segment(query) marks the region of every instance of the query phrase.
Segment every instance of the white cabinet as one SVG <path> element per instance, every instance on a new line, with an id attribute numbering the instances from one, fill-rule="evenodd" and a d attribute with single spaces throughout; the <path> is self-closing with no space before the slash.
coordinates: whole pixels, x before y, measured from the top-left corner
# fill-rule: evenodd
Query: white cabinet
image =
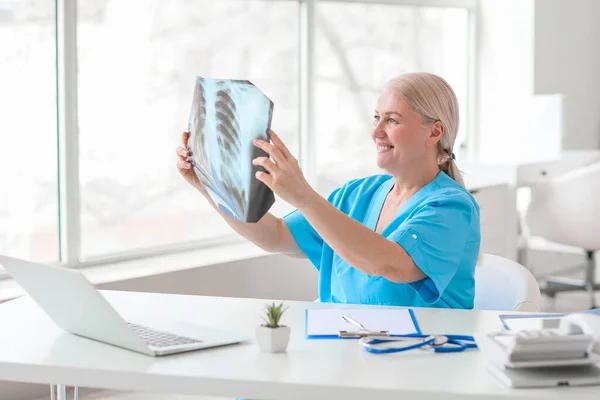
<path id="1" fill-rule="evenodd" d="M 486 186 L 468 187 L 480 208 L 481 236 L 481 247 L 480 252 L 490 254 L 499 255 L 513 260 L 517 260 L 517 245 L 518 223 L 517 214 L 515 206 L 515 199 L 514 190 L 507 184 L 495 184 Z"/>
<path id="2" fill-rule="evenodd" d="M 536 160 L 530 160 L 510 161 L 511 155 L 507 155 L 507 161 L 498 162 L 482 159 L 476 155 L 466 156 L 464 161 L 458 162 L 458 167 L 463 173 L 467 188 L 471 190 L 481 209 L 482 252 L 499 255 L 519 261 L 517 257 L 520 232 L 516 190 L 521 188 L 544 183 L 566 172 L 600 161 L 600 150 L 571 150 L 562 152 L 558 156 Z"/>

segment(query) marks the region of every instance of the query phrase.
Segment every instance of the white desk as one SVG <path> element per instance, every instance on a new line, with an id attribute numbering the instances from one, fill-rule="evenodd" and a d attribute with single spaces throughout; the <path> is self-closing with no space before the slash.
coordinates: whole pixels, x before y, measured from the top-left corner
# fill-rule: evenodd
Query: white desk
<path id="1" fill-rule="evenodd" d="M 547 182 L 562 174 L 600 161 L 600 150 L 566 150 L 555 156 L 545 157 L 541 149 L 540 156 L 536 158 L 512 160 L 508 154 L 505 159 L 492 160 L 473 154 L 457 162 L 460 170 L 464 172 L 466 183 L 477 186 L 500 182 L 507 182 L 517 187 L 530 186 Z"/>
<path id="2" fill-rule="evenodd" d="M 198 394 L 231 397 L 240 396 L 257 399 L 335 399 L 354 400 L 377 399 L 520 399 L 599 399 L 600 387 L 514 390 L 504 386 L 485 370 L 483 355 L 476 350 L 463 353 L 437 354 L 421 351 L 382 355 L 371 354 L 361 350 L 355 340 L 305 340 L 304 335 L 304 310 L 308 307 L 328 307 L 332 305 L 309 302 L 288 302 L 291 307 L 284 317 L 284 322 L 292 327 L 292 338 L 286 354 L 261 354 L 255 345 L 248 343 L 158 358 L 149 357 L 65 333 L 55 326 L 27 296 L 0 305 L 0 379 L 5 380 L 44 383 L 60 383 L 75 386 L 183 394 Z M 264 302 L 259 300 L 118 292 L 104 292 L 111 303 L 126 316 L 142 310 L 166 314 L 193 322 L 252 334 L 255 326 L 259 324 Z M 429 309 L 414 309 L 423 332 L 469 334 L 475 331 L 500 329 L 497 312 Z"/>

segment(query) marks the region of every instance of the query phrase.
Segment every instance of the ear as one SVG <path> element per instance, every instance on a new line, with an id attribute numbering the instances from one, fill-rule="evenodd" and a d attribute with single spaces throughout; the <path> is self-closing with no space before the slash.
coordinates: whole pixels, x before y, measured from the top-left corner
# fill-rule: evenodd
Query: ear
<path id="1" fill-rule="evenodd" d="M 432 123 L 428 137 L 426 143 L 427 146 L 432 146 L 437 144 L 442 138 L 445 132 L 444 126 L 442 124 L 439 120 Z"/>

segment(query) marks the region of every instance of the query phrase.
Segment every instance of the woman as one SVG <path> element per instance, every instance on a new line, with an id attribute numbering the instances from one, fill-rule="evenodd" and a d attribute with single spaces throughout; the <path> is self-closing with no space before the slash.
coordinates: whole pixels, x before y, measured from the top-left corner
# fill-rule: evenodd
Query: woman
<path id="1" fill-rule="evenodd" d="M 396 77 L 386 84 L 379 96 L 373 119 L 371 135 L 377 150 L 377 165 L 389 173 L 350 181 L 324 199 L 305 180 L 297 161 L 276 134 L 272 132 L 272 143 L 257 140 L 255 144 L 271 156 L 254 159 L 253 163 L 264 167 L 267 172 L 257 172 L 256 177 L 297 210 L 281 219 L 267 213 L 258 223 L 242 223 L 217 210 L 234 230 L 268 252 L 279 252 L 298 257 L 307 257 L 319 270 L 319 298 L 324 302 L 455 308 L 472 308 L 474 295 L 474 272 L 480 245 L 479 206 L 466 189 L 454 161 L 453 147 L 458 129 L 458 103 L 452 88 L 441 77 L 426 73 L 413 73 Z M 178 169 L 186 180 L 208 197 L 187 161 L 187 131 L 178 150 Z"/>

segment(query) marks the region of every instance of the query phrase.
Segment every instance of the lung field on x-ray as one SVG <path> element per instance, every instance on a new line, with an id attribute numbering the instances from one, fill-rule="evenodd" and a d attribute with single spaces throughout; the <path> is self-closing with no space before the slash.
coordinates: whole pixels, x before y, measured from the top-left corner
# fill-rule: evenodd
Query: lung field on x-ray
<path id="1" fill-rule="evenodd" d="M 203 152 L 202 153 L 199 158 L 201 160 L 206 160 L 204 141 L 205 132 L 204 130 L 206 119 L 206 105 L 205 107 L 206 100 L 204 94 L 204 89 L 202 85 L 198 85 L 195 91 L 194 96 L 194 104 L 196 108 L 196 114 L 193 116 L 194 120 L 194 129 L 197 135 L 196 138 L 197 143 L 195 147 L 197 151 Z"/>
<path id="2" fill-rule="evenodd" d="M 200 180 L 207 189 L 215 190 L 214 181 L 211 176 L 207 172 L 211 170 L 210 160 L 207 153 L 205 130 L 207 116 L 206 105 L 206 98 L 204 86 L 198 83 L 195 88 L 191 114 L 190 117 L 189 129 L 191 136 L 188 141 L 188 148 L 192 154 L 191 161 Z"/>
<path id="3" fill-rule="evenodd" d="M 252 158 L 269 155 L 253 145 L 252 141 L 257 138 L 269 141 L 269 132 L 272 115 L 273 104 L 261 91 L 248 81 L 214 79 L 197 77 L 189 125 L 191 134 L 189 145 L 196 174 L 219 209 L 240 220 L 248 222 L 256 222 L 266 213 L 275 200 L 271 190 L 254 176 L 255 172 L 263 168 L 252 166 Z"/>

